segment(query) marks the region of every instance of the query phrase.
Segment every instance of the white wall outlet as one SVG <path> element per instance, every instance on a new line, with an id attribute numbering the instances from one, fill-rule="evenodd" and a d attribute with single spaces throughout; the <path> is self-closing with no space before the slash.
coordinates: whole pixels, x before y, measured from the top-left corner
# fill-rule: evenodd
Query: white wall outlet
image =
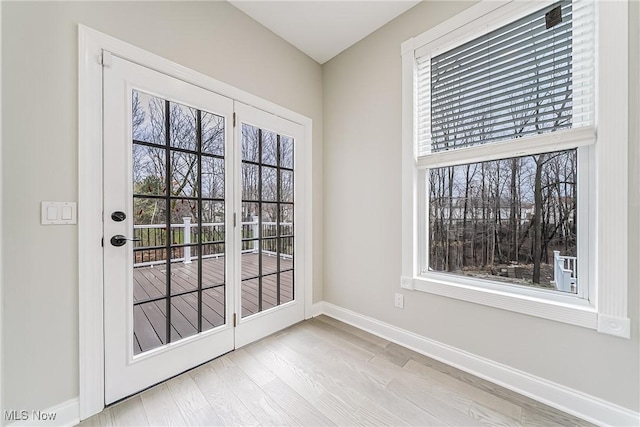
<path id="1" fill-rule="evenodd" d="M 404 308 L 404 295 L 399 293 L 395 293 L 395 298 L 394 303 L 395 307 L 400 308 Z"/>

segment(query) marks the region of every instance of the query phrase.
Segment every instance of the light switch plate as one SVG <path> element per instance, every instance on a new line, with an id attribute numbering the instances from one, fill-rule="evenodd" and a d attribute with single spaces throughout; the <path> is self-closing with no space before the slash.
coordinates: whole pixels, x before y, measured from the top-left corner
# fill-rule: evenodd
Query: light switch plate
<path id="1" fill-rule="evenodd" d="M 77 224 L 77 202 L 41 202 L 41 225 Z"/>

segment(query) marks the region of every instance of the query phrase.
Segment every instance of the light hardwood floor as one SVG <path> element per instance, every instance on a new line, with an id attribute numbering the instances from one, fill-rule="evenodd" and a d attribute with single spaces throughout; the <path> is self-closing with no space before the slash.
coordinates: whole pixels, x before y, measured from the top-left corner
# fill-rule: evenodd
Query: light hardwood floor
<path id="1" fill-rule="evenodd" d="M 117 404 L 82 422 L 79 426 L 201 426 L 228 425 L 251 426 L 263 425 L 346 426 L 374 425 L 461 426 L 587 426 L 591 424 L 390 342 L 325 316 L 321 316 L 293 326 L 269 337 L 223 356 Z"/>

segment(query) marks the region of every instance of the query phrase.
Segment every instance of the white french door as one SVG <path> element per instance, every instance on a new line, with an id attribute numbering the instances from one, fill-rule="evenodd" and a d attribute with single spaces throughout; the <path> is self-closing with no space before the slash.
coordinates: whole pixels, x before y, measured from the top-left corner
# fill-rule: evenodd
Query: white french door
<path id="1" fill-rule="evenodd" d="M 302 262 L 302 206 L 294 203 L 302 198 L 302 179 L 296 179 L 303 148 L 303 130 L 301 126 L 113 55 L 110 65 L 103 68 L 104 131 L 103 166 L 105 389 L 105 402 L 109 404 L 305 318 Z"/>

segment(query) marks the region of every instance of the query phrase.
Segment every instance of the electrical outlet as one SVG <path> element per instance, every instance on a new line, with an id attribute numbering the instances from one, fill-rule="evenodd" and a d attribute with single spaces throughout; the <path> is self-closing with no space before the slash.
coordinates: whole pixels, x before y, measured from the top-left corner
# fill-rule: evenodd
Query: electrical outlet
<path id="1" fill-rule="evenodd" d="M 400 308 L 404 308 L 404 295 L 399 293 L 396 293 L 395 295 L 395 299 L 394 303 L 395 307 Z"/>

